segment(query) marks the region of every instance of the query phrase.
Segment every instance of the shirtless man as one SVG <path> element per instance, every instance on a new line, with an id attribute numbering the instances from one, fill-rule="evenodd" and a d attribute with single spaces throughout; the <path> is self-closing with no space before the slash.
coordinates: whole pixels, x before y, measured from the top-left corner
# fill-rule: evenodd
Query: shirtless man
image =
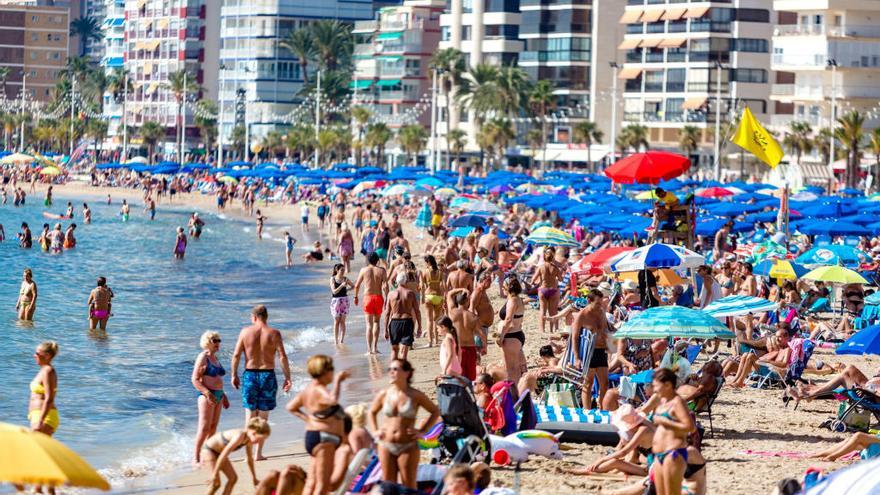
<path id="1" fill-rule="evenodd" d="M 413 346 L 415 337 L 422 337 L 422 323 L 419 305 L 416 293 L 405 286 L 407 279 L 407 273 L 399 272 L 396 278 L 397 288 L 389 293 L 385 307 L 386 321 L 385 339 L 390 340 L 392 348 L 392 359 L 407 359 L 408 352 Z M 414 336 L 415 324 L 417 324 L 418 331 Z"/>
<path id="2" fill-rule="evenodd" d="M 399 216 L 396 212 L 392 215 L 392 219 L 388 226 L 389 231 L 393 233 L 397 233 L 403 229 L 399 220 Z M 402 237 L 402 234 L 397 234 L 401 237 Z"/>
<path id="3" fill-rule="evenodd" d="M 492 259 L 497 259 L 499 248 L 499 243 L 498 230 L 497 226 L 492 226 L 487 234 L 480 237 L 478 244 L 478 248 L 485 248 L 488 252 L 488 257 Z"/>
<path id="4" fill-rule="evenodd" d="M 474 281 L 474 277 L 465 270 L 468 268 L 468 261 L 464 259 L 459 259 L 456 263 L 456 269 L 449 274 L 447 278 L 447 288 L 452 289 L 460 288 L 470 291 L 473 289 Z"/>
<path id="5" fill-rule="evenodd" d="M 480 319 L 478 315 L 469 309 L 469 295 L 466 289 L 456 289 L 453 297 L 448 297 L 452 303 L 447 315 L 452 319 L 454 327 L 458 331 L 462 375 L 474 382 L 476 375 L 476 368 L 478 360 L 479 349 L 475 344 L 475 337 L 479 336 L 482 342 L 486 342 L 486 334 L 480 329 Z"/>
<path id="6" fill-rule="evenodd" d="M 386 271 L 377 265 L 379 261 L 379 255 L 372 251 L 367 257 L 369 265 L 360 270 L 354 289 L 354 303 L 356 307 L 359 303 L 359 295 L 362 284 L 366 294 L 364 304 L 364 311 L 366 315 L 366 340 L 368 344 L 368 354 L 378 354 L 378 339 L 381 316 L 385 303 L 384 299 Z"/>
<path id="7" fill-rule="evenodd" d="M 277 382 L 275 371 L 275 355 L 278 355 L 284 375 L 283 391 L 287 392 L 291 389 L 290 369 L 281 334 L 278 330 L 268 326 L 268 311 L 264 305 L 256 305 L 251 312 L 251 325 L 243 328 L 240 333 L 234 349 L 231 367 L 232 374 L 231 383 L 235 389 L 241 389 L 243 407 L 247 410 L 246 422 L 255 416 L 268 420 L 269 412 L 276 408 Z M 255 460 L 263 460 L 266 458 L 262 455 L 263 441 L 256 445 Z M 239 363 L 243 352 L 245 356 L 245 370 L 240 379 L 238 375 Z"/>
<path id="8" fill-rule="evenodd" d="M 737 272 L 737 277 L 735 281 L 735 289 L 737 294 L 754 297 L 757 296 L 757 282 L 753 273 L 753 268 L 751 263 L 743 262 L 739 264 Z"/>
<path id="9" fill-rule="evenodd" d="M 598 404 L 602 404 L 608 388 L 608 355 L 609 327 L 603 302 L 604 297 L 603 293 L 597 290 L 591 290 L 587 297 L 588 305 L 576 315 L 573 321 L 571 336 L 574 348 L 575 362 L 575 368 L 582 370 L 580 339 L 581 331 L 588 330 L 594 334 L 594 350 L 588 366 L 585 383 L 582 389 L 582 403 L 584 408 L 590 408 L 594 377 L 598 377 L 599 391 Z"/>
<path id="10" fill-rule="evenodd" d="M 91 292 L 88 299 L 88 311 L 89 329 L 94 330 L 98 328 L 105 331 L 111 312 L 113 293 L 111 289 L 106 286 L 106 277 L 99 277 L 97 280 L 97 286 Z"/>
<path id="11" fill-rule="evenodd" d="M 493 307 L 488 296 L 488 290 L 492 282 L 492 273 L 485 272 L 480 274 L 470 299 L 470 310 L 478 316 L 479 321 L 481 338 L 475 344 L 481 355 L 485 355 L 487 351 L 486 342 L 489 329 L 494 322 L 495 314 Z"/>

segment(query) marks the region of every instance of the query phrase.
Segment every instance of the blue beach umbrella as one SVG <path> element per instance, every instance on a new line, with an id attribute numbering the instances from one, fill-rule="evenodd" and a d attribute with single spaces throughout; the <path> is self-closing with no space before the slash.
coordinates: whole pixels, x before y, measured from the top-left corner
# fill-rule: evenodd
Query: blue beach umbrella
<path id="1" fill-rule="evenodd" d="M 832 473 L 811 487 L 799 493 L 806 495 L 835 495 L 839 494 L 854 495 L 874 495 L 880 492 L 880 459 L 874 458 L 853 463 L 849 466 Z"/>
<path id="2" fill-rule="evenodd" d="M 669 268 L 673 267 L 688 268 L 693 268 L 705 263 L 704 256 L 680 246 L 658 243 L 638 248 L 627 253 L 610 266 L 611 270 L 617 272 L 638 271 L 647 268 Z"/>
<path id="3" fill-rule="evenodd" d="M 858 208 L 854 205 L 834 202 L 836 203 L 831 203 L 819 204 L 807 206 L 798 210 L 803 215 L 807 217 L 824 218 L 839 218 L 856 212 Z"/>
<path id="4" fill-rule="evenodd" d="M 796 263 L 785 260 L 773 259 L 766 259 L 754 266 L 753 271 L 754 274 L 768 277 L 777 277 L 776 272 L 774 272 L 774 268 L 779 264 L 787 263 L 796 278 L 799 278 L 809 272 L 810 270 Z M 787 271 L 787 265 L 785 268 Z"/>
<path id="5" fill-rule="evenodd" d="M 615 338 L 650 339 L 658 339 L 672 337 L 708 339 L 718 338 L 723 339 L 732 339 L 736 336 L 717 319 L 705 312 L 680 306 L 660 306 L 643 311 L 630 319 L 614 334 Z"/>
<path id="6" fill-rule="evenodd" d="M 485 217 L 472 214 L 467 214 L 459 217 L 453 220 L 450 224 L 451 227 L 485 227 L 487 224 Z"/>
<path id="7" fill-rule="evenodd" d="M 748 213 L 752 213 L 757 212 L 763 209 L 761 205 L 728 202 L 719 202 L 712 204 L 703 206 L 703 209 L 716 216 L 733 217 Z"/>
<path id="8" fill-rule="evenodd" d="M 695 234 L 702 236 L 708 236 L 713 235 L 718 231 L 729 221 L 725 219 L 712 219 L 705 221 L 698 222 L 695 228 Z M 744 232 L 748 232 L 754 229 L 753 225 L 745 222 L 735 222 L 731 231 L 735 233 Z"/>
<path id="9" fill-rule="evenodd" d="M 851 246 L 835 244 L 813 248 L 799 256 L 795 261 L 803 265 L 830 265 L 857 266 L 863 262 L 870 260 L 870 256 L 866 253 Z"/>
<path id="10" fill-rule="evenodd" d="M 455 229 L 451 231 L 449 235 L 453 237 L 459 237 L 461 238 L 466 237 L 474 231 L 476 227 L 464 226 Z M 499 229 L 498 235 L 499 239 L 509 239 L 510 235 L 503 231 Z"/>
<path id="11" fill-rule="evenodd" d="M 880 325 L 873 325 L 859 331 L 847 340 L 838 346 L 836 350 L 836 354 L 851 354 L 856 355 L 871 354 L 880 355 Z"/>
<path id="12" fill-rule="evenodd" d="M 801 232 L 808 235 L 847 236 L 867 236 L 872 233 L 869 229 L 853 223 L 841 221 L 828 221 L 816 221 L 807 223 L 798 229 Z"/>
<path id="13" fill-rule="evenodd" d="M 714 318 L 720 318 L 745 315 L 751 313 L 758 313 L 776 310 L 780 304 L 765 299 L 756 297 L 739 295 L 731 295 L 714 301 L 701 310 Z"/>

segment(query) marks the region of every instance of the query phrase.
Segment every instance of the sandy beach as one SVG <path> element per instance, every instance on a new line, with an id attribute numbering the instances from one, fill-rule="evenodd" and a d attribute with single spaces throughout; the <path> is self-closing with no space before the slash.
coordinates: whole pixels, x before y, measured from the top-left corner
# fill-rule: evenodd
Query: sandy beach
<path id="1" fill-rule="evenodd" d="M 837 406 L 835 401 L 802 402 L 797 411 L 783 404 L 781 390 L 736 389 L 724 387 L 714 407 L 714 435 L 704 438 L 703 453 L 707 460 L 708 494 L 745 494 L 770 493 L 779 479 L 801 476 L 808 467 L 832 470 L 845 466 L 843 462 L 830 463 L 804 459 L 749 455 L 744 451 L 799 453 L 805 454 L 819 450 L 848 436 L 819 428 L 820 423 L 835 413 Z M 554 461 L 534 457 L 516 474 L 512 468 L 494 468 L 494 483 L 501 486 L 513 487 L 518 476 L 522 493 L 555 494 L 570 490 L 585 493 L 605 493 L 631 482 L 623 476 L 607 475 L 579 477 L 557 473 L 557 467 L 585 466 L 607 451 L 607 447 L 566 444 L 564 461 Z M 202 493 L 208 474 L 182 465 L 180 475 L 150 477 L 139 483 L 138 493 Z M 415 386 L 433 395 L 433 379 L 438 374 L 437 349 L 424 347 L 424 339 L 420 339 L 409 357 L 416 369 Z M 300 444 L 286 445 L 281 449 L 270 440 L 266 450 L 271 459 L 257 463 L 257 475 L 292 463 L 304 466 L 310 461 Z M 129 198 L 134 212 L 140 207 L 141 191 L 93 187 L 76 183 L 56 187 L 56 194 L 103 198 L 109 193 L 115 199 Z M 821 359 L 828 363 L 855 364 L 869 376 L 876 371 L 878 360 L 861 356 L 835 356 L 831 350 L 818 348 L 813 359 Z M 528 309 L 523 327 L 527 336 L 525 351 L 532 363 L 540 346 L 547 342 L 538 329 L 538 311 Z M 259 205 L 269 219 L 268 225 L 299 225 L 298 208 L 290 205 Z M 190 194 L 177 196 L 174 205 L 206 210 L 215 208 L 214 196 Z M 361 309 L 354 309 L 349 320 L 350 340 L 363 342 L 363 321 Z M 405 233 L 413 247 L 414 257 L 423 251 L 427 242 L 411 225 L 405 225 Z M 234 493 L 252 493 L 245 466 L 239 456 L 235 465 L 241 476 Z M 492 344 L 484 364 L 502 360 L 500 348 Z M 229 217 L 243 215 L 237 203 L 225 212 Z M 501 301 L 494 286 L 490 291 L 494 307 L 500 307 Z M 698 357 L 697 366 L 708 358 L 705 354 Z M 355 273 L 363 264 L 359 258 L 354 267 Z M 380 341 L 380 349 L 387 353 L 387 344 Z M 731 350 L 722 343 L 722 356 Z M 708 429 L 708 419 L 704 416 L 699 419 Z M 328 275 L 332 263 L 324 261 Z M 279 244 L 279 258 L 283 256 L 283 246 Z M 343 404 L 351 403 L 343 392 Z M 286 414 L 280 406 L 275 415 Z M 806 374 L 806 379 L 823 380 Z M 159 212 L 167 203 L 158 204 Z M 239 414 L 237 405 L 231 414 Z"/>

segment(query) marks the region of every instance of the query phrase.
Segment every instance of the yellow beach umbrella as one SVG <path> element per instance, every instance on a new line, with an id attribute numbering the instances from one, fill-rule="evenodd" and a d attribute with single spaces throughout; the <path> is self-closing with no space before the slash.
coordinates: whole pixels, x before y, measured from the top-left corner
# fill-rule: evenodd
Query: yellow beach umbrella
<path id="1" fill-rule="evenodd" d="M 41 174 L 39 175 L 52 176 L 56 176 L 62 174 L 62 171 L 56 167 L 52 166 L 53 167 L 46 167 L 42 169 L 39 173 Z"/>
<path id="2" fill-rule="evenodd" d="M 238 180 L 235 178 L 231 176 L 223 176 L 218 179 L 218 180 L 225 183 L 230 184 L 237 184 Z"/>
<path id="3" fill-rule="evenodd" d="M 850 269 L 840 266 L 825 266 L 815 269 L 804 275 L 802 278 L 810 280 L 821 281 L 829 283 L 848 284 L 866 284 L 869 282 L 858 273 Z"/>
<path id="4" fill-rule="evenodd" d="M 0 482 L 4 482 L 23 485 L 71 486 L 109 490 L 111 485 L 102 477 L 82 458 L 63 444 L 47 435 L 18 426 L 0 422 Z"/>
<path id="5" fill-rule="evenodd" d="M 30 163 L 34 161 L 34 157 L 32 156 L 21 153 L 15 153 L 0 159 L 0 163 L 5 164 L 17 164 Z"/>
<path id="6" fill-rule="evenodd" d="M 656 278 L 658 285 L 668 287 L 685 284 L 685 282 L 673 269 L 661 269 L 657 271 Z M 621 280 L 629 280 L 638 284 L 638 272 L 620 272 L 618 275 Z"/>
<path id="7" fill-rule="evenodd" d="M 640 200 L 657 200 L 656 192 L 652 189 L 650 190 L 644 191 L 635 196 L 635 199 Z"/>
<path id="8" fill-rule="evenodd" d="M 783 260 L 775 259 L 769 272 L 769 276 L 773 278 L 778 278 L 792 280 L 796 280 L 799 278 L 799 274 L 803 274 L 806 269 L 787 260 Z"/>

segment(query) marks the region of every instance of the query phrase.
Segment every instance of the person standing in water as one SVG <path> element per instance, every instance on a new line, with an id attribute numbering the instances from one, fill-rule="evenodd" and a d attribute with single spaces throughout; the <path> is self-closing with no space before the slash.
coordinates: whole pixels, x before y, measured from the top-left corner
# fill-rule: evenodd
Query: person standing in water
<path id="1" fill-rule="evenodd" d="M 195 239 L 199 239 L 203 228 L 205 224 L 199 217 L 198 213 L 194 212 L 192 214 L 188 224 L 190 235 Z"/>
<path id="2" fill-rule="evenodd" d="M 76 240 L 74 236 L 74 232 L 77 227 L 75 223 L 71 223 L 66 230 L 64 236 L 64 242 L 63 246 L 65 250 L 72 249 L 76 247 Z"/>
<path id="3" fill-rule="evenodd" d="M 265 221 L 267 217 L 263 216 L 259 208 L 256 211 L 256 232 L 258 240 L 262 240 L 262 233 Z"/>
<path id="4" fill-rule="evenodd" d="M 111 315 L 113 292 L 106 284 L 106 277 L 98 277 L 97 282 L 97 286 L 91 292 L 88 299 L 88 311 L 89 329 L 94 330 L 98 328 L 102 330 L 106 330 L 108 320 Z"/>
<path id="5" fill-rule="evenodd" d="M 120 212 L 122 219 L 123 222 L 128 222 L 130 215 L 130 208 L 127 202 L 127 200 L 123 199 L 121 208 Z"/>
<path id="6" fill-rule="evenodd" d="M 183 227 L 178 227 L 174 251 L 173 252 L 175 259 L 182 260 L 185 255 L 187 244 L 187 238 L 185 233 Z"/>
<path id="7" fill-rule="evenodd" d="M 346 276 L 347 272 L 344 265 L 340 263 L 334 266 L 330 284 L 331 292 L 331 301 L 330 306 L 332 315 L 334 319 L 334 339 L 337 346 L 343 343 L 346 331 L 346 320 L 349 310 L 349 303 L 348 290 L 355 287 L 352 283 Z"/>
<path id="8" fill-rule="evenodd" d="M 19 296 L 16 305 L 16 309 L 18 313 L 18 319 L 25 321 L 33 321 L 35 311 L 38 292 L 37 285 L 34 280 L 31 269 L 26 268 L 23 273 L 23 280 L 20 287 Z"/>
<path id="9" fill-rule="evenodd" d="M 66 213 L 65 214 L 65 218 L 69 219 L 73 219 L 74 217 L 74 210 L 73 206 L 71 202 L 68 202 L 67 205 Z"/>
<path id="10" fill-rule="evenodd" d="M 53 186 L 50 185 L 47 190 L 45 200 L 44 199 L 44 204 L 47 208 L 52 206 Z"/>
<path id="11" fill-rule="evenodd" d="M 296 243 L 296 241 L 287 230 L 284 233 L 285 247 L 285 251 L 286 267 L 289 268 L 293 266 L 293 249 Z"/>
<path id="12" fill-rule="evenodd" d="M 145 213 L 148 213 L 152 222 L 155 218 L 156 212 L 156 204 L 153 198 L 151 197 L 147 199 L 147 204 L 145 208 Z"/>
<path id="13" fill-rule="evenodd" d="M 233 353 L 231 369 L 232 373 L 231 384 L 236 389 L 241 389 L 243 407 L 247 410 L 246 419 L 250 420 L 258 417 L 267 420 L 270 412 L 275 409 L 278 385 L 275 373 L 275 356 L 278 355 L 284 376 L 283 391 L 289 392 L 291 385 L 289 362 L 283 343 L 282 335 L 278 330 L 268 326 L 268 312 L 265 306 L 257 305 L 251 312 L 251 325 L 243 328 L 240 333 Z M 262 439 L 257 445 L 255 456 L 258 461 L 266 458 L 262 455 L 263 442 Z M 242 353 L 245 355 L 245 370 L 241 377 L 237 376 Z"/>
<path id="14" fill-rule="evenodd" d="M 85 225 L 86 224 L 90 224 L 91 222 L 91 211 L 89 207 L 86 203 L 83 203 L 83 208 L 82 212 Z"/>
<path id="15" fill-rule="evenodd" d="M 32 247 L 32 235 L 28 225 L 26 222 L 22 222 L 21 227 L 21 232 L 17 234 L 19 241 L 20 248 L 29 249 Z"/>

